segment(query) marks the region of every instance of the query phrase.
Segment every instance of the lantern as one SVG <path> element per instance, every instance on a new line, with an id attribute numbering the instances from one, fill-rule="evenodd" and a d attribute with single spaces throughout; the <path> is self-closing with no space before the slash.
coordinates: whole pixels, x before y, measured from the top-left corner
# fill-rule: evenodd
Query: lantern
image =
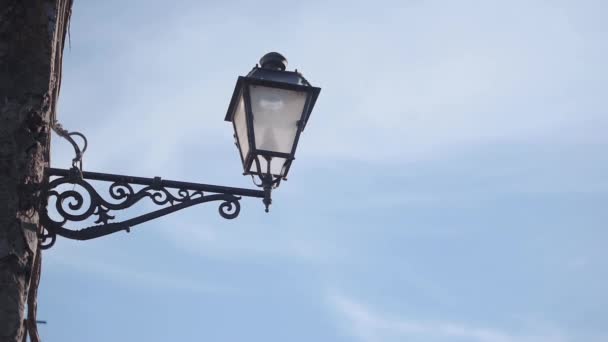
<path id="1" fill-rule="evenodd" d="M 259 176 L 263 181 L 267 179 L 285 180 L 293 161 L 300 136 L 306 125 L 321 89 L 313 86 L 297 71 L 286 71 L 287 61 L 280 53 L 272 52 L 262 57 L 259 64 L 254 67 L 248 75 L 239 77 L 235 87 L 225 120 L 232 122 L 235 133 L 236 144 L 243 164 L 244 174 Z"/>

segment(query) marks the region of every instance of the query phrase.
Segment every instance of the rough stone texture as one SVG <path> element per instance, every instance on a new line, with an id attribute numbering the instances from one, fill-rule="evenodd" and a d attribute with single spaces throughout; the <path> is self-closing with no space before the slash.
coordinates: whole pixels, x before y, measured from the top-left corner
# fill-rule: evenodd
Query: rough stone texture
<path id="1" fill-rule="evenodd" d="M 72 0 L 0 0 L 0 341 L 23 342 L 26 332 L 25 316 L 26 303 L 30 303 L 29 316 L 35 318 L 36 297 L 28 299 L 28 291 L 36 296 L 36 288 L 30 289 L 30 282 L 37 288 L 40 263 L 36 233 L 39 229 L 37 212 L 40 202 L 36 191 L 43 180 L 43 171 L 48 162 L 50 129 L 60 85 L 62 52 Z M 30 330 L 30 340 L 38 341 L 34 323 Z"/>

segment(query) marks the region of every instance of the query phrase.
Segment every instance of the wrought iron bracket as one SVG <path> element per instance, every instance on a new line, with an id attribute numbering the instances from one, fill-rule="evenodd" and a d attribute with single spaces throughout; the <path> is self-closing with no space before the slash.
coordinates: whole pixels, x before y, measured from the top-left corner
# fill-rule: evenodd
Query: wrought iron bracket
<path id="1" fill-rule="evenodd" d="M 218 209 L 221 216 L 227 219 L 235 219 L 240 211 L 240 197 L 262 198 L 267 207 L 270 203 L 270 186 L 265 186 L 264 191 L 161 179 L 160 177 L 150 178 L 82 171 L 76 165 L 70 169 L 47 168 L 45 172 L 47 181 L 42 188 L 42 205 L 39 212 L 44 231 L 41 235 L 42 249 L 50 248 L 54 244 L 57 235 L 74 240 L 89 240 L 124 230 L 128 232 L 134 226 L 195 205 L 216 201 L 221 202 Z M 129 208 L 146 198 L 162 208 L 118 222 L 110 222 L 114 219 L 113 212 Z M 70 223 L 83 221 L 95 218 L 94 225 L 79 229 L 67 228 Z M 108 195 L 104 196 L 88 181 L 95 181 L 109 183 L 106 189 Z M 48 205 L 54 205 L 56 212 L 49 216 Z"/>
<path id="2" fill-rule="evenodd" d="M 128 232 L 134 226 L 195 205 L 211 202 L 221 202 L 218 209 L 221 216 L 227 219 L 234 219 L 240 214 L 240 198 L 245 197 L 262 198 L 267 212 L 271 201 L 271 189 L 279 185 L 280 179 L 274 180 L 270 177 L 261 177 L 261 183 L 256 185 L 264 190 L 247 189 L 161 179 L 160 177 L 149 178 L 83 171 L 82 158 L 88 144 L 86 137 L 78 132 L 69 132 L 57 122 L 53 122 L 52 127 L 57 134 L 68 141 L 73 147 L 75 156 L 70 169 L 45 168 L 44 184 L 31 192 L 38 194 L 40 221 L 44 230 L 40 233 L 41 249 L 48 249 L 54 244 L 58 235 L 69 239 L 80 240 L 90 240 L 124 230 Z M 115 219 L 114 212 L 130 208 L 146 198 L 162 208 L 118 222 L 110 222 Z M 105 190 L 108 194 L 103 197 L 90 181 L 110 183 Z M 81 222 L 95 218 L 94 224 L 80 229 L 70 228 L 75 222 Z M 49 205 L 55 208 L 53 214 L 49 214 Z M 75 137 L 82 141 L 82 147 L 76 142 Z"/>

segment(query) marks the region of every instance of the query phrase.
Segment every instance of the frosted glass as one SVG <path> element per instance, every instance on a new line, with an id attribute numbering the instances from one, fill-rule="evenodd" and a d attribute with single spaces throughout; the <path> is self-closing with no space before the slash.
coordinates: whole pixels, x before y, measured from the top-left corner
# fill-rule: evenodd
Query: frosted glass
<path id="1" fill-rule="evenodd" d="M 280 176 L 284 176 L 283 171 L 283 167 L 286 161 L 286 158 L 272 157 L 270 171 L 272 175 Z M 267 162 L 265 158 L 260 156 L 259 158 L 261 170 L 261 173 L 267 174 Z M 250 171 L 253 172 L 258 173 L 257 166 L 255 159 L 251 166 Z"/>
<path id="2" fill-rule="evenodd" d="M 248 134 L 244 103 L 243 96 L 241 95 L 237 106 L 235 112 L 233 120 L 235 125 L 236 132 L 240 146 L 240 150 L 242 154 L 242 158 L 245 159 L 249 150 Z"/>
<path id="3" fill-rule="evenodd" d="M 298 130 L 297 123 L 301 119 L 308 93 L 253 85 L 250 88 L 251 105 L 253 116 L 253 124 L 256 148 L 261 150 L 265 150 L 283 153 L 291 153 L 294 141 Z"/>

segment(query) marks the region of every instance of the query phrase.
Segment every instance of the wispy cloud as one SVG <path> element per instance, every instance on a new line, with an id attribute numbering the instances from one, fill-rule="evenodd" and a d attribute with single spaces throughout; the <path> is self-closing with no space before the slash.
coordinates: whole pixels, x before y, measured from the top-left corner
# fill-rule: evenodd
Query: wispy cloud
<path id="1" fill-rule="evenodd" d="M 547 331 L 543 326 L 542 331 L 530 331 L 522 333 L 483 327 L 451 321 L 425 321 L 396 316 L 376 311 L 352 298 L 340 293 L 332 292 L 327 298 L 328 304 L 337 315 L 340 326 L 348 334 L 363 342 L 416 341 L 451 342 L 455 341 L 486 342 L 557 342 L 574 341 L 557 330 Z"/>
<path id="2" fill-rule="evenodd" d="M 275 260 L 286 260 L 319 264 L 327 264 L 342 258 L 342 251 L 332 243 L 333 239 L 321 238 L 315 232 L 307 236 L 310 232 L 291 230 L 281 227 L 269 231 L 268 226 L 253 227 L 249 226 L 246 230 L 241 225 L 232 225 L 221 227 L 215 227 L 211 225 L 188 223 L 181 223 L 178 228 L 172 227 L 161 228 L 160 232 L 163 236 L 181 250 L 202 257 L 214 259 L 241 260 L 245 261 L 254 258 L 271 258 Z"/>
<path id="3" fill-rule="evenodd" d="M 605 69 L 590 67 L 607 56 L 599 36 L 580 34 L 575 26 L 586 15 L 576 8 L 566 11 L 551 6 L 512 2 L 472 5 L 418 2 L 397 6 L 389 11 L 366 11 L 368 23 L 364 24 L 341 5 L 314 2 L 284 15 L 290 25 L 280 25 L 281 36 L 276 37 L 275 20 L 259 28 L 275 37 L 272 48 L 285 52 L 295 68 L 301 68 L 313 83 L 324 89 L 298 152 L 306 160 L 340 159 L 372 161 L 433 159 L 451 152 L 495 142 L 544 141 L 550 143 L 567 140 L 605 142 L 606 103 L 600 100 Z M 205 147 L 216 143 L 215 153 L 238 158 L 232 144 L 231 128 L 222 121 L 237 74 L 245 74 L 267 47 L 224 44 L 225 36 L 208 33 L 229 19 L 211 15 L 205 5 L 193 5 L 183 16 L 165 21 L 159 33 L 130 37 L 138 44 L 123 44 L 112 59 L 103 62 L 113 71 L 111 80 L 104 76 L 109 71 L 84 67 L 89 73 L 65 71 L 64 95 L 86 93 L 70 97 L 60 119 L 68 121 L 69 112 L 91 111 L 89 98 L 99 96 L 99 83 L 128 99 L 99 109 L 92 117 L 102 118 L 95 127 L 79 127 L 91 136 L 91 151 L 97 163 L 111 166 L 128 163 L 129 156 L 137 155 L 137 165 L 156 170 L 172 167 L 176 159 L 191 160 L 191 155 L 183 152 L 185 146 Z M 230 20 L 238 31 L 248 31 L 256 19 L 241 8 L 227 3 L 227 7 L 235 7 Z M 123 143 L 96 149 L 100 142 L 116 134 L 118 126 L 132 128 Z M 108 33 L 84 35 L 86 45 L 96 46 Z M 207 53 L 205 46 L 221 46 L 215 55 Z M 352 27 L 360 28 L 355 42 L 346 39 L 353 36 Z M 125 36 L 125 30 L 114 28 L 117 37 Z M 312 21 L 315 29 L 301 30 Z M 387 63 L 378 63 L 377 58 L 386 58 Z M 81 51 L 83 47 L 74 45 L 74 52 Z M 537 24 L 541 15 L 546 24 Z M 335 25 L 337 16 L 343 24 Z M 378 56 L 369 51 L 383 51 Z M 209 152 L 205 159 L 215 157 Z"/>
<path id="4" fill-rule="evenodd" d="M 321 73 L 326 83 L 325 95 L 343 100 L 339 107 L 319 100 L 324 124 L 317 126 L 311 119 L 311 127 L 322 136 L 307 144 L 314 145 L 309 152 L 315 155 L 342 156 L 375 161 L 390 158 L 433 158 L 446 152 L 494 142 L 541 141 L 585 140 L 602 135 L 591 122 L 605 126 L 607 120 L 599 120 L 606 107 L 594 97 L 579 93 L 577 86 L 583 76 L 594 81 L 587 91 L 600 94 L 598 70 L 585 67 L 584 60 L 593 61 L 599 55 L 605 55 L 605 49 L 593 47 L 598 36 L 579 35 L 574 24 L 584 17 L 574 9 L 566 11 L 555 7 L 528 3 L 512 6 L 517 2 L 477 4 L 469 8 L 462 3 L 455 4 L 419 2 L 414 6 L 392 9 L 390 13 L 370 12 L 370 21 L 382 19 L 374 24 L 399 35 L 378 36 L 371 30 L 357 35 L 360 41 L 332 54 L 342 62 L 340 68 L 354 72 L 357 77 L 344 88 L 332 87 L 336 70 Z M 341 36 L 347 34 L 334 27 L 331 18 L 338 16 L 330 9 L 321 11 L 328 17 L 318 23 L 327 33 L 319 41 L 324 50 L 332 50 Z M 360 66 L 370 64 L 360 47 L 371 48 L 381 52 L 387 63 L 373 63 L 372 74 Z M 538 25 L 538 16 L 543 17 L 547 25 Z M 341 14 L 341 20 L 359 20 Z M 430 22 L 430 17 L 437 21 L 437 26 Z M 356 26 L 366 26 L 358 21 Z"/>
<path id="5" fill-rule="evenodd" d="M 223 293 L 235 291 L 225 284 L 219 285 L 213 285 L 211 282 L 187 278 L 179 274 L 169 274 L 158 270 L 150 271 L 146 271 L 133 267 L 125 266 L 125 263 L 119 263 L 114 260 L 110 260 L 106 257 L 88 252 L 78 252 L 78 248 L 64 249 L 55 248 L 52 253 L 45 255 L 44 261 L 47 268 L 57 269 L 66 268 L 72 272 L 81 272 L 129 287 L 134 286 L 139 289 L 160 290 L 170 290 L 185 291 L 199 293 Z"/>

